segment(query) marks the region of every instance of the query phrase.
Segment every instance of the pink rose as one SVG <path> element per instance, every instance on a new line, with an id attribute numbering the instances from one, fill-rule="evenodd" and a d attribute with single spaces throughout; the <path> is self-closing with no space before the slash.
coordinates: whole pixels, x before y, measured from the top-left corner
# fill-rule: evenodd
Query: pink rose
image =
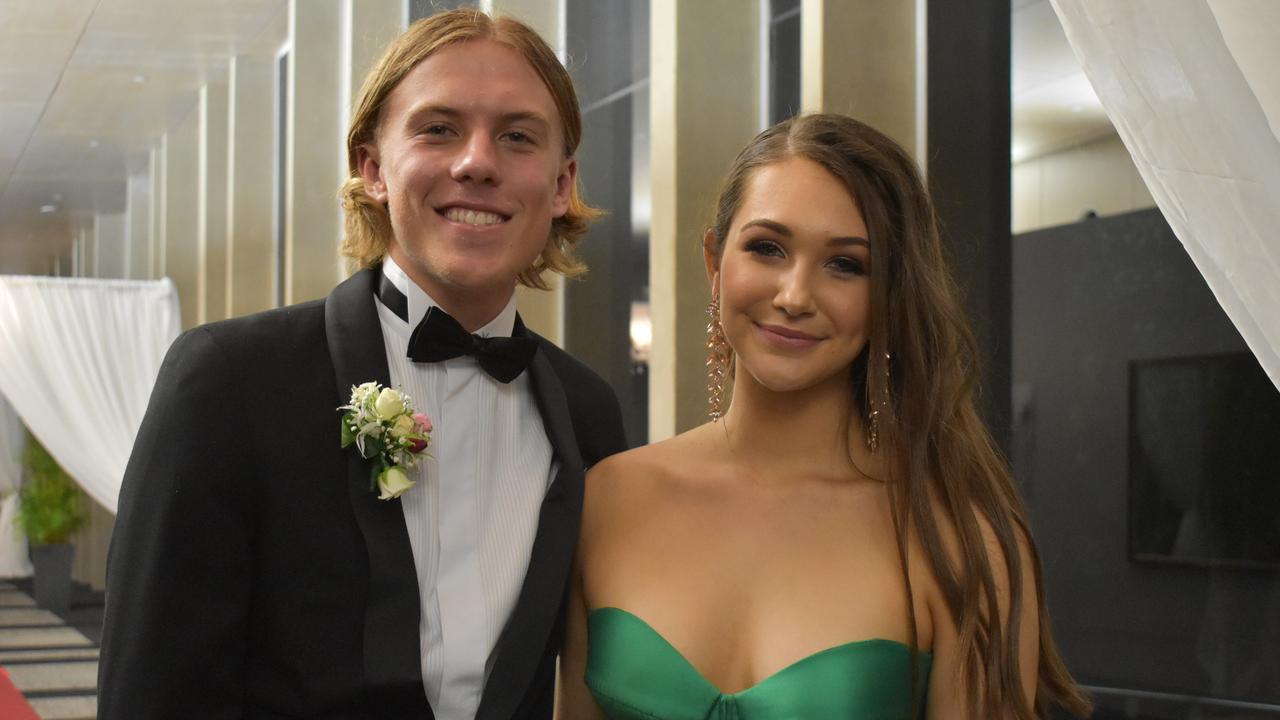
<path id="1" fill-rule="evenodd" d="M 421 428 L 421 432 L 426 433 L 431 432 L 433 428 L 432 422 L 430 420 L 424 413 L 419 412 L 414 414 L 413 417 L 414 422 Z"/>

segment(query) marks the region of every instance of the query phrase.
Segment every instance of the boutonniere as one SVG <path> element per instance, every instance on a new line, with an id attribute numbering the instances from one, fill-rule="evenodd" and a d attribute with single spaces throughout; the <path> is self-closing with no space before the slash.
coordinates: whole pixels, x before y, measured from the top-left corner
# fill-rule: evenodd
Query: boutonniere
<path id="1" fill-rule="evenodd" d="M 341 447 L 346 448 L 354 444 L 362 457 L 373 461 L 370 476 L 370 493 L 380 489 L 379 501 L 397 498 L 417 484 L 404 472 L 421 461 L 430 442 L 431 422 L 425 414 L 415 411 L 410 397 L 392 388 L 382 388 L 378 382 L 368 382 L 353 387 L 349 404 L 338 407 L 344 413 L 341 420 Z"/>

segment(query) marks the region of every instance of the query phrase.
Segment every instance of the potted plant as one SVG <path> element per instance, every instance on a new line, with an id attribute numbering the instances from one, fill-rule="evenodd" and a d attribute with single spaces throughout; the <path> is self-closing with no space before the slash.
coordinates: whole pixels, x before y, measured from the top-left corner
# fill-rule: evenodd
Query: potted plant
<path id="1" fill-rule="evenodd" d="M 70 606 L 71 570 L 74 547 L 68 540 L 85 522 L 80 491 L 71 478 L 33 436 L 29 437 L 24 459 L 28 477 L 21 488 L 17 521 L 29 540 L 34 574 L 35 597 L 37 604 L 49 610 L 66 611 Z"/>

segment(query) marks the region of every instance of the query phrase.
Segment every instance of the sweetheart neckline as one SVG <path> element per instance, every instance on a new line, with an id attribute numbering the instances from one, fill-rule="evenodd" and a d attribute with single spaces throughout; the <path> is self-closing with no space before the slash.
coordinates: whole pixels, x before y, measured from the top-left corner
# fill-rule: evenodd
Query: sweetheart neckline
<path id="1" fill-rule="evenodd" d="M 602 606 L 591 610 L 588 614 L 588 618 L 604 611 L 611 611 L 629 618 L 641 626 L 673 652 L 678 659 L 703 683 L 722 697 L 741 697 L 774 680 L 785 673 L 822 656 L 856 647 L 879 646 L 889 645 L 909 653 L 911 648 L 904 643 L 884 638 L 870 638 L 842 643 L 817 651 L 792 662 L 741 690 L 732 693 L 726 692 L 710 680 L 678 649 L 663 635 L 641 617 L 625 609 L 611 606 Z M 931 664 L 932 656 L 929 651 L 920 651 L 919 655 L 927 659 Z"/>

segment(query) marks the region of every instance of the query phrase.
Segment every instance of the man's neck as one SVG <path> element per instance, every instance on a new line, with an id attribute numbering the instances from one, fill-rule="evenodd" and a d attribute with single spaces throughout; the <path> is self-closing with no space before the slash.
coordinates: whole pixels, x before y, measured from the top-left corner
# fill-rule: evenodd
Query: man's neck
<path id="1" fill-rule="evenodd" d="M 505 287 L 487 288 L 463 288 L 442 283 L 431 277 L 417 271 L 412 264 L 388 255 L 387 259 L 400 269 L 411 285 L 416 285 L 432 302 L 450 315 L 468 332 L 473 333 L 487 325 L 500 315 L 510 302 L 515 290 L 515 280 Z"/>
<path id="2" fill-rule="evenodd" d="M 501 299 L 494 299 L 490 296 L 469 295 L 464 293 L 456 295 L 445 293 L 443 298 L 435 292 L 428 292 L 440 308 L 450 315 L 469 333 L 474 333 L 493 321 L 509 303 L 514 290 L 514 284 Z"/>

